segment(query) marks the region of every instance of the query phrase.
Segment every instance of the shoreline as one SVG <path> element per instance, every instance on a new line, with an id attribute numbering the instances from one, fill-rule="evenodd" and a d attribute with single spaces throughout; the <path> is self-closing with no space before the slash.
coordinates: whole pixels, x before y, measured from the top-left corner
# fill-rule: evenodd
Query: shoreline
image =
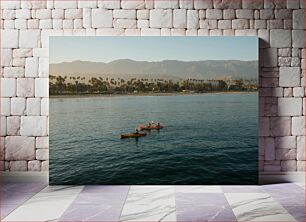
<path id="1" fill-rule="evenodd" d="M 258 93 L 258 91 L 246 92 L 232 91 L 234 92 L 217 92 L 197 93 L 149 93 L 129 94 L 81 94 L 61 95 L 49 95 L 50 100 L 51 99 L 64 98 L 103 98 L 122 97 L 141 96 L 187 96 L 200 95 L 219 94 L 253 94 Z"/>

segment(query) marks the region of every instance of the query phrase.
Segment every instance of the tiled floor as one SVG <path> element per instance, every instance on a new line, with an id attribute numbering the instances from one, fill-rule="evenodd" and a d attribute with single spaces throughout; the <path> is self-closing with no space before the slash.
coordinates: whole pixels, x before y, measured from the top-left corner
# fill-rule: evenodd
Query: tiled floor
<path id="1" fill-rule="evenodd" d="M 288 221 L 305 221 L 305 185 L 292 183 L 260 186 L 50 186 L 38 183 L 8 183 L 1 186 L 1 218 L 5 221 L 94 221 L 151 221 L 185 221 L 220 221 L 225 222 L 244 221 Z"/>

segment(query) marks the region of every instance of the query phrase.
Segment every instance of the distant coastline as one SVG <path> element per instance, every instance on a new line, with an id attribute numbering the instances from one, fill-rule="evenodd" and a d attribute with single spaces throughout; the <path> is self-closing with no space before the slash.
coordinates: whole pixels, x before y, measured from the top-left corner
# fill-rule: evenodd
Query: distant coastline
<path id="1" fill-rule="evenodd" d="M 55 95 L 51 95 L 48 97 L 52 99 L 61 98 L 86 98 L 103 97 L 107 98 L 112 97 L 118 97 L 141 96 L 187 96 L 198 95 L 217 94 L 254 94 L 259 92 L 257 91 L 234 91 L 220 92 L 216 91 L 216 92 L 195 93 L 188 93 L 184 92 L 180 93 L 148 93 L 128 94 L 71 94 Z"/>

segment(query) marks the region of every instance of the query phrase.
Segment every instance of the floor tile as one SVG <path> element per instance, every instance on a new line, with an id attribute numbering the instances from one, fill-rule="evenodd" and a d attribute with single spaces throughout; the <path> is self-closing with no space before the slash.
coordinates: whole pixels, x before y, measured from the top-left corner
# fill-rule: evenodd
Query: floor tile
<path id="1" fill-rule="evenodd" d="M 32 193 L 30 194 L 36 193 L 40 191 L 48 185 L 45 183 L 5 183 L 0 186 L 0 191 L 3 192 L 20 193 Z"/>
<path id="2" fill-rule="evenodd" d="M 306 221 L 305 214 L 305 206 L 301 206 L 301 205 L 299 206 L 283 206 L 296 220 L 300 222 L 304 222 Z"/>
<path id="3" fill-rule="evenodd" d="M 257 186 L 240 186 L 236 185 L 238 186 L 222 186 L 222 189 L 224 193 L 262 193 L 266 191 L 261 188 L 263 187 Z"/>
<path id="4" fill-rule="evenodd" d="M 176 191 L 176 193 L 222 193 L 221 187 L 219 186 L 200 186 L 202 185 L 192 186 L 183 185 L 181 186 L 177 186 L 175 187 Z"/>
<path id="5" fill-rule="evenodd" d="M 175 210 L 175 190 L 173 186 L 131 186 L 126 202 L 124 206 L 121 214 L 120 221 L 168 221 L 166 222 L 176 221 Z"/>
<path id="6" fill-rule="evenodd" d="M 73 202 L 69 208 L 67 209 L 59 220 L 60 221 L 109 221 L 118 221 L 129 190 L 129 186 L 86 186 L 83 190 Z"/>
<path id="7" fill-rule="evenodd" d="M 6 217 L 5 217 L 3 221 L 49 221 L 56 220 L 60 217 L 73 201 L 81 191 L 83 188 L 83 186 L 48 186 L 40 192 L 35 195 L 30 199 L 16 209 L 10 214 Z"/>
<path id="8" fill-rule="evenodd" d="M 304 191 L 304 189 L 296 184 L 292 183 L 282 183 L 280 184 L 276 184 L 266 185 L 262 186 L 264 190 L 268 193 L 303 193 Z"/>
<path id="9" fill-rule="evenodd" d="M 305 193 L 285 193 L 287 194 L 281 193 L 270 193 L 270 194 L 273 198 L 275 200 L 281 204 L 281 205 L 286 206 L 305 206 Z"/>
<path id="10" fill-rule="evenodd" d="M 285 221 L 287 222 L 292 221 L 296 221 L 288 212 L 267 193 L 224 193 L 229 203 L 232 208 L 234 213 L 239 221 L 261 221 L 259 222 L 266 221 Z"/>
<path id="11" fill-rule="evenodd" d="M 223 193 L 176 193 L 176 209 L 177 221 L 183 221 L 181 222 L 192 221 L 229 221 L 233 222 L 237 220 Z"/>

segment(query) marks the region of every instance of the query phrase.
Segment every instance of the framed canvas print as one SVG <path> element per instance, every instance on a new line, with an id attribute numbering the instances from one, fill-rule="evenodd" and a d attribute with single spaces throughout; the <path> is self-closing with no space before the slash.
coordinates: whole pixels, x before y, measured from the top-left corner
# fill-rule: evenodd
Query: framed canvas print
<path id="1" fill-rule="evenodd" d="M 142 184 L 146 185 L 249 184 L 257 184 L 258 180 L 258 37 L 70 37 L 50 37 L 50 90 L 50 184 L 90 184 L 123 185 Z"/>

